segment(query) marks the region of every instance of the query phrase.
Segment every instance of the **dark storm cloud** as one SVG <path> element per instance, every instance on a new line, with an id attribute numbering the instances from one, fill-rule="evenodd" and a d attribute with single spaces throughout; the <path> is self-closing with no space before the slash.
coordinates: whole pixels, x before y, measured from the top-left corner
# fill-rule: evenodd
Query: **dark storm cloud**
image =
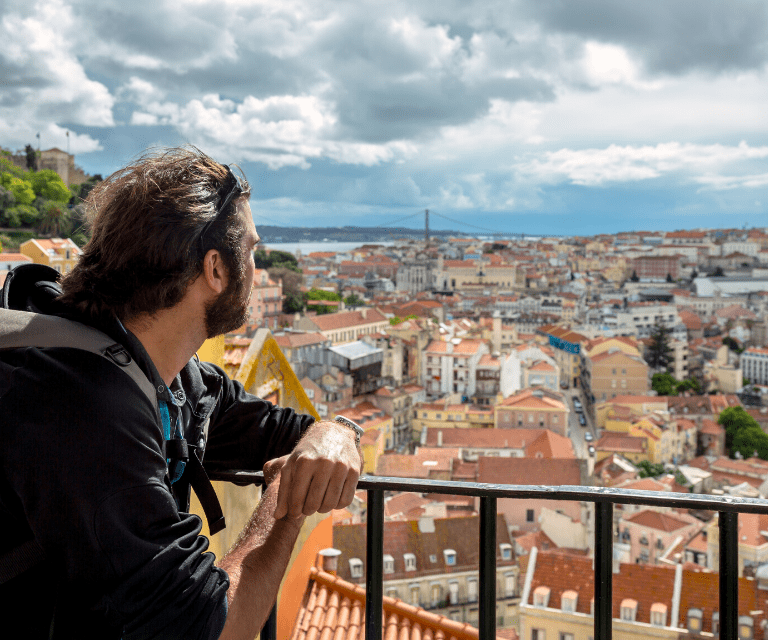
<path id="1" fill-rule="evenodd" d="M 584 0 L 576 3 L 566 0 L 553 0 L 548 2 L 529 2 L 525 11 L 528 16 L 540 21 L 544 28 L 587 38 L 626 46 L 642 58 L 650 71 L 680 74 L 695 70 L 718 72 L 730 70 L 750 70 L 762 67 L 768 58 L 768 4 L 762 0 L 685 0 L 645 2 L 630 0 Z"/>

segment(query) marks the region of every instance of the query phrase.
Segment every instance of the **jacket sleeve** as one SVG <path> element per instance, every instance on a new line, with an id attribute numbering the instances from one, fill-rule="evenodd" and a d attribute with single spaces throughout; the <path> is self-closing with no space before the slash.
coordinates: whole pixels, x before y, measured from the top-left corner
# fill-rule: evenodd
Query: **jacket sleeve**
<path id="1" fill-rule="evenodd" d="M 73 598 L 72 604 L 89 616 L 98 611 L 127 640 L 155 638 L 217 638 L 226 616 L 227 574 L 215 566 L 197 516 L 179 513 L 168 484 L 160 430 L 149 402 L 129 377 L 98 355 L 70 349 L 42 350 L 26 349 L 25 362 L 14 371 L 11 387 L 0 401 L 0 414 L 15 417 L 4 426 L 4 440 L 0 460 L 8 482 L 21 502 L 28 525 L 62 580 L 62 590 Z"/>
<path id="2" fill-rule="evenodd" d="M 205 467 L 210 470 L 242 469 L 251 470 L 261 470 L 266 461 L 290 453 L 303 434 L 314 421 L 313 416 L 297 413 L 289 408 L 278 407 L 247 392 L 239 382 L 231 380 L 223 370 L 209 363 L 200 363 L 202 377 L 218 376 L 223 380 L 220 399 L 210 416 L 209 434 L 205 455 Z"/>

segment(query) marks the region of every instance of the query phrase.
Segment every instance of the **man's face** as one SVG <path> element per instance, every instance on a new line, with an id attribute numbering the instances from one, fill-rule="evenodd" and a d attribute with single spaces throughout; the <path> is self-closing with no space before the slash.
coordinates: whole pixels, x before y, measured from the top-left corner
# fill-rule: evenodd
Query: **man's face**
<path id="1" fill-rule="evenodd" d="M 260 239 L 256 231 L 249 204 L 244 198 L 238 204 L 238 211 L 245 229 L 245 233 L 241 242 L 240 255 L 237 259 L 239 263 L 235 265 L 234 273 L 230 273 L 226 289 L 212 302 L 206 306 L 205 311 L 206 332 L 209 338 L 224 334 L 240 327 L 247 321 L 249 314 L 248 308 L 253 286 L 255 270 L 253 259 L 253 251 Z"/>

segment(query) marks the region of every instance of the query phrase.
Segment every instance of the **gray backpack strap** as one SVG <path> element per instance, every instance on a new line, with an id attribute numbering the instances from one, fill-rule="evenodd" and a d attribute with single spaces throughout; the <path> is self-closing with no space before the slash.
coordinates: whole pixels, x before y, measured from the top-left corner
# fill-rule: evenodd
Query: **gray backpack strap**
<path id="1" fill-rule="evenodd" d="M 0 349 L 31 347 L 64 347 L 81 349 L 101 356 L 116 364 L 135 382 L 150 401 L 158 415 L 158 402 L 155 388 L 138 365 L 130 356 L 124 347 L 105 334 L 93 328 L 77 322 L 57 317 L 15 310 L 0 309 Z"/>
<path id="2" fill-rule="evenodd" d="M 0 309 L 0 349 L 32 347 L 61 347 L 81 349 L 104 357 L 124 371 L 140 388 L 150 401 L 158 416 L 158 401 L 154 387 L 135 361 L 130 356 L 124 347 L 102 332 L 77 322 L 56 317 L 16 310 Z M 0 584 L 8 581 L 43 561 L 45 557 L 44 551 L 33 538 L 7 552 L 0 552 Z"/>

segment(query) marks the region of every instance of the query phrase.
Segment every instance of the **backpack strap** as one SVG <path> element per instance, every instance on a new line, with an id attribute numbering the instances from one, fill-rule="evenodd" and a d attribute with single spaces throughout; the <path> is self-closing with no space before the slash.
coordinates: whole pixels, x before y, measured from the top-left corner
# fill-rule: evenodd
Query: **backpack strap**
<path id="1" fill-rule="evenodd" d="M 156 417 L 160 421 L 157 395 L 154 386 L 124 347 L 102 332 L 81 323 L 54 316 L 0 308 L 0 349 L 32 347 L 45 348 L 63 347 L 81 349 L 104 357 L 124 371 L 138 386 L 153 406 Z M 218 498 L 208 477 L 195 451 L 189 458 L 191 475 L 190 482 L 199 499 L 209 524 L 211 536 L 225 527 L 225 521 Z M 6 552 L 0 552 L 0 584 L 6 582 L 43 561 L 45 556 L 44 551 L 33 538 Z M 172 457 L 187 458 L 186 446 L 178 447 L 179 441 L 168 441 L 164 446 L 172 448 L 166 452 Z"/>
<path id="2" fill-rule="evenodd" d="M 155 388 L 138 365 L 131 357 L 124 347 L 105 334 L 93 328 L 77 322 L 57 317 L 23 311 L 0 309 L 0 349 L 31 347 L 67 347 L 81 349 L 104 357 L 120 367 L 139 387 L 150 402 L 158 416 L 158 402 Z"/>

